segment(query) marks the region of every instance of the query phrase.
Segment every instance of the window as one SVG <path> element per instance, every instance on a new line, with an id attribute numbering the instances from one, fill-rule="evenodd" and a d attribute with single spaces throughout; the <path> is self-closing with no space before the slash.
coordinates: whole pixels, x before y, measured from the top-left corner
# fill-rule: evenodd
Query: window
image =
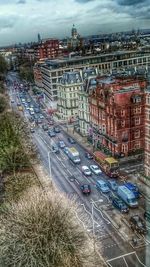
<path id="1" fill-rule="evenodd" d="M 121 116 L 124 116 L 125 114 L 125 110 L 121 110 Z"/>
<path id="2" fill-rule="evenodd" d="M 121 123 L 121 127 L 125 127 L 125 120 L 122 120 Z"/>
<path id="3" fill-rule="evenodd" d="M 140 118 L 138 117 L 136 118 L 135 119 L 135 125 L 139 125 L 140 123 Z"/>
<path id="4" fill-rule="evenodd" d="M 139 149 L 140 147 L 140 140 L 138 143 L 137 141 L 134 145 L 134 149 Z"/>
<path id="5" fill-rule="evenodd" d="M 134 133 L 134 138 L 140 138 L 140 130 L 136 130 Z"/>

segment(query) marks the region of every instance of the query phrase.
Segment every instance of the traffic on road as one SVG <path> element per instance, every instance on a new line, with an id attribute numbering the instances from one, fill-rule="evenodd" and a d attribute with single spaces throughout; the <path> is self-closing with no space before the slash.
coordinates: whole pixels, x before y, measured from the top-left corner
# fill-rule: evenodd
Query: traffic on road
<path id="1" fill-rule="evenodd" d="M 37 147 L 42 164 L 48 172 L 52 174 L 52 179 L 56 186 L 70 198 L 75 200 L 81 208 L 81 213 L 85 213 L 88 218 L 86 222 L 79 218 L 84 226 L 92 236 L 93 232 L 96 236 L 96 241 L 98 246 L 103 247 L 103 253 L 105 258 L 109 260 L 114 257 L 126 254 L 139 249 L 141 254 L 142 249 L 150 244 L 149 232 L 150 230 L 150 214 L 145 212 L 145 202 L 137 185 L 129 181 L 123 181 L 119 178 L 117 161 L 111 159 L 101 160 L 101 156 L 98 152 L 93 154 L 85 150 L 73 137 L 68 134 L 67 129 L 65 125 L 61 125 L 56 121 L 52 115 L 47 114 L 45 109 L 43 109 L 41 104 L 36 97 L 32 95 L 32 92 L 28 91 L 21 81 L 13 74 L 8 77 L 10 104 L 12 108 L 16 110 L 19 114 L 27 119 L 33 142 Z M 129 256 L 130 266 L 141 266 L 137 256 L 136 264 Z M 109 266 L 119 266 L 116 262 L 116 265 Z M 111 252 L 109 248 L 111 245 Z"/>

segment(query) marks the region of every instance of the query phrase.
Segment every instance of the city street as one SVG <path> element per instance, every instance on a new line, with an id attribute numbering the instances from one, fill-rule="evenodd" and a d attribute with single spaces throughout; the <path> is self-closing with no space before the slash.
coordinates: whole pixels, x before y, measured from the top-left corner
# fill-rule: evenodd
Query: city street
<path id="1" fill-rule="evenodd" d="M 77 139 L 75 144 L 71 144 L 68 140 L 69 134 L 60 126 L 61 132 L 57 133 L 55 137 L 51 137 L 43 130 L 42 125 L 48 123 L 45 112 L 46 111 L 40 110 L 40 113 L 44 115 L 44 117 L 41 124 L 35 126 L 35 132 L 30 134 L 33 142 L 37 148 L 41 162 L 47 171 L 51 176 L 52 180 L 58 189 L 66 194 L 68 198 L 75 200 L 79 206 L 79 213 L 77 214 L 77 218 L 93 239 L 97 251 L 103 255 L 109 266 L 118 267 L 135 267 L 150 266 L 150 254 L 149 250 L 150 242 L 150 238 L 149 233 L 144 237 L 132 231 L 129 225 L 129 217 L 133 214 L 139 214 L 143 216 L 145 205 L 145 201 L 143 197 L 139 200 L 139 208 L 130 211 L 129 214 L 122 214 L 112 206 L 111 201 L 108 194 L 104 194 L 96 189 L 96 182 L 99 178 L 99 176 L 92 173 L 92 175 L 87 177 L 82 172 L 81 166 L 85 165 L 88 166 L 95 164 L 94 160 L 90 160 L 85 157 L 85 149 L 78 144 Z M 23 111 L 17 111 L 17 102 L 21 103 L 19 92 L 19 90 L 14 89 L 14 81 L 20 82 L 15 73 L 9 73 L 7 78 L 9 81 L 8 86 L 11 105 L 13 109 L 20 113 L 20 115 L 25 117 L 28 121 L 29 129 L 33 125 L 29 122 L 30 114 L 22 103 Z M 61 153 L 57 154 L 52 151 L 52 146 L 62 140 L 67 147 L 75 147 L 80 154 L 81 162 L 80 164 L 76 165 L 69 160 L 63 149 L 59 148 Z M 87 183 L 91 188 L 91 194 L 87 196 L 83 195 L 80 186 Z M 28 92 L 26 92 L 25 98 L 30 98 L 33 105 L 37 105 Z M 137 244 L 133 244 L 132 239 L 134 236 L 138 240 Z M 102 172 L 101 177 L 107 181 L 108 177 Z M 121 184 L 120 180 L 117 184 Z M 150 224 L 148 227 L 150 231 Z"/>

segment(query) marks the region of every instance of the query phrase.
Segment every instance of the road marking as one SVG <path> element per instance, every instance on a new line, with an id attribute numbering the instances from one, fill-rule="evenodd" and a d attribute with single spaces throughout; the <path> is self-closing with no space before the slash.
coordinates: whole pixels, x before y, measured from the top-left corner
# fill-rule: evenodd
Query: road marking
<path id="1" fill-rule="evenodd" d="M 123 259 L 125 263 L 126 266 L 129 267 L 129 265 L 128 265 L 126 260 L 124 256 Z"/>
<path id="2" fill-rule="evenodd" d="M 94 208 L 99 211 L 102 217 L 107 223 L 108 224 L 110 224 L 110 221 L 104 217 L 102 211 L 99 209 L 94 205 Z"/>

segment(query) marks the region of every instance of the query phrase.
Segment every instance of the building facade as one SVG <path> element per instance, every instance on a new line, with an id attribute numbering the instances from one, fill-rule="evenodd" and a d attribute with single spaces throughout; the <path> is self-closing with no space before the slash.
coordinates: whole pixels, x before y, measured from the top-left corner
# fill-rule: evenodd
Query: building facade
<path id="1" fill-rule="evenodd" d="M 70 122 L 77 120 L 78 114 L 79 101 L 78 100 L 78 92 L 83 85 L 83 82 L 81 74 L 79 71 L 73 71 L 75 72 L 70 72 L 64 73 L 58 84 L 58 95 L 57 112 L 60 118 Z"/>
<path id="2" fill-rule="evenodd" d="M 51 60 L 47 60 L 45 66 L 41 66 L 42 80 L 43 84 L 45 93 L 50 100 L 57 100 L 57 84 L 59 80 L 62 76 L 64 72 L 73 71 L 76 69 L 81 70 L 88 68 L 93 68 L 97 69 L 97 72 L 101 74 L 107 73 L 111 73 L 113 69 L 124 69 L 128 66 L 141 66 L 150 64 L 150 55 L 144 52 L 128 51 L 120 51 L 122 52 L 118 52 L 107 54 L 100 54 L 102 55 L 83 57 L 67 58 Z"/>
<path id="3" fill-rule="evenodd" d="M 110 77 L 105 78 L 101 78 L 97 80 L 97 88 L 93 92 L 89 98 L 90 110 L 90 114 L 91 136 L 98 147 L 105 152 L 116 157 L 128 156 L 142 153 L 144 149 L 144 117 L 145 99 L 145 95 L 146 81 L 139 81 L 136 79 L 122 79 Z"/>
<path id="4" fill-rule="evenodd" d="M 89 96 L 92 90 L 96 88 L 96 84 L 97 70 L 93 68 L 91 68 L 83 70 L 82 74 L 83 80 L 83 85 L 80 89 L 78 93 L 79 104 L 78 111 L 78 117 L 79 131 L 82 136 L 87 136 L 90 122 L 90 117 L 89 100 Z"/>
<path id="5" fill-rule="evenodd" d="M 145 175 L 148 177 L 150 177 L 150 90 L 146 92 L 146 97 L 145 114 L 145 161 L 144 165 Z"/>
<path id="6" fill-rule="evenodd" d="M 59 48 L 59 40 L 55 39 L 50 39 L 46 40 L 42 40 L 41 43 L 38 44 L 38 46 L 36 46 L 35 51 L 35 56 L 36 60 L 47 59 L 47 58 L 51 59 L 56 58 L 61 55 L 61 50 Z"/>

